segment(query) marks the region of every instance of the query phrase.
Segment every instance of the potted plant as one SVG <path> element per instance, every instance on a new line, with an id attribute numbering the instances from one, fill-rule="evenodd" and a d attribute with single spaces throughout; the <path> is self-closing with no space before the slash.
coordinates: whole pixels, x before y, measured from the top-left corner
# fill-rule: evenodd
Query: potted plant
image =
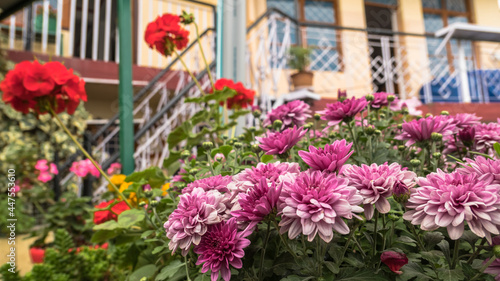
<path id="1" fill-rule="evenodd" d="M 289 49 L 289 56 L 288 63 L 290 67 L 297 70 L 297 72 L 291 75 L 292 84 L 296 90 L 301 88 L 305 88 L 312 87 L 313 83 L 313 72 L 307 70 L 310 62 L 311 49 L 298 46 L 294 46 Z"/>

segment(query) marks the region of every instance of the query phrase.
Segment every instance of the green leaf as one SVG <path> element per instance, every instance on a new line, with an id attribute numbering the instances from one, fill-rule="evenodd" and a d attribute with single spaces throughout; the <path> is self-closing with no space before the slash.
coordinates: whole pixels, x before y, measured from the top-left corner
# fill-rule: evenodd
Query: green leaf
<path id="1" fill-rule="evenodd" d="M 194 280 L 195 281 L 210 281 L 211 279 L 211 278 L 210 274 L 206 273 L 205 274 L 201 274 L 197 276 Z"/>
<path id="2" fill-rule="evenodd" d="M 265 154 L 261 156 L 261 162 L 266 163 L 267 163 L 273 160 L 274 156 L 273 158 L 273 155 L 269 155 Z"/>
<path id="3" fill-rule="evenodd" d="M 185 264 L 178 260 L 173 260 L 173 261 L 162 269 L 160 273 L 156 276 L 155 280 L 157 281 L 166 280 L 174 275 L 179 269 L 185 265 Z"/>
<path id="4" fill-rule="evenodd" d="M 169 169 L 172 164 L 178 164 L 179 162 L 180 156 L 182 152 L 180 151 L 170 150 L 169 156 L 168 158 L 164 160 L 163 165 L 164 168 Z"/>
<path id="5" fill-rule="evenodd" d="M 155 265 L 151 264 L 148 264 L 136 270 L 129 276 L 128 280 L 131 281 L 137 281 L 143 278 L 144 277 L 151 278 L 155 273 L 157 269 Z"/>
<path id="6" fill-rule="evenodd" d="M 397 242 L 410 245 L 415 246 L 416 246 L 416 241 L 413 239 L 407 236 L 403 236 L 396 238 L 396 242 Z"/>
<path id="7" fill-rule="evenodd" d="M 444 268 L 440 268 L 442 269 L 438 269 L 438 278 L 439 276 L 440 280 L 447 281 L 451 281 L 464 280 L 465 278 L 465 276 L 460 268 L 457 268 L 452 270 Z"/>
<path id="8" fill-rule="evenodd" d="M 442 233 L 438 232 L 426 232 L 423 237 L 424 243 L 425 244 L 427 249 L 433 249 L 435 245 L 436 245 L 444 239 L 444 235 Z"/>
<path id="9" fill-rule="evenodd" d="M 142 171 L 136 172 L 135 172 L 130 175 L 126 177 L 125 182 L 139 182 L 142 180 L 147 180 L 147 183 L 153 188 L 157 188 L 164 184 L 167 180 L 162 170 L 158 167 L 151 167 Z"/>
<path id="10" fill-rule="evenodd" d="M 219 148 L 220 152 L 224 155 L 226 159 L 227 159 L 227 158 L 229 154 L 233 149 L 233 147 L 229 145 L 224 145 L 220 147 Z"/>
<path id="11" fill-rule="evenodd" d="M 127 210 L 122 213 L 118 216 L 118 224 L 123 228 L 128 228 L 135 224 L 144 220 L 145 216 L 145 215 L 144 211 L 139 210 L 135 209 L 130 209 L 132 210 Z"/>
<path id="12" fill-rule="evenodd" d="M 167 248 L 164 246 L 158 246 L 156 247 L 155 247 L 151 253 L 154 255 L 155 255 L 161 252 L 165 249 Z"/>
<path id="13" fill-rule="evenodd" d="M 244 116 L 250 113 L 250 111 L 248 110 L 239 110 L 235 111 L 231 116 L 228 117 L 231 119 L 236 119 L 241 116 Z"/>
<path id="14" fill-rule="evenodd" d="M 451 264 L 450 250 L 448 241 L 444 240 L 441 241 L 441 242 L 436 245 L 440 248 L 444 255 L 449 265 L 450 264 Z M 455 242 L 458 243 L 458 241 Z"/>
<path id="15" fill-rule="evenodd" d="M 339 273 L 340 270 L 338 264 L 333 262 L 327 261 L 326 260 L 325 265 L 331 272 L 335 274 Z"/>
<path id="16" fill-rule="evenodd" d="M 362 271 L 358 269 L 354 268 L 348 268 L 344 269 L 344 267 L 340 272 L 335 281 L 387 281 L 387 279 L 381 276 L 375 275 L 373 271 Z"/>
<path id="17" fill-rule="evenodd" d="M 432 280 L 432 278 L 431 278 L 426 275 L 422 273 L 423 271 L 422 267 L 416 263 L 412 262 L 410 262 L 401 268 L 402 274 L 398 276 L 396 280 L 399 281 L 405 281 L 410 280 L 416 277 L 417 277 L 416 280 Z"/>
<path id="18" fill-rule="evenodd" d="M 198 112 L 191 117 L 191 123 L 194 125 L 196 125 L 200 123 L 201 122 L 206 121 L 209 119 L 210 115 L 208 111 L 206 110 L 202 110 Z"/>
<path id="19" fill-rule="evenodd" d="M 110 239 L 114 238 L 118 235 L 118 231 L 114 230 L 99 230 L 95 232 L 94 233 L 91 238 L 91 242 L 94 243 L 98 244 L 106 241 Z"/>
<path id="20" fill-rule="evenodd" d="M 235 90 L 228 87 L 224 87 L 224 89 L 220 90 L 215 90 L 212 94 L 208 95 L 205 95 L 207 103 L 209 100 L 214 100 L 218 102 L 222 102 L 228 100 L 226 99 L 231 98 L 237 95 L 237 93 Z"/>
<path id="21" fill-rule="evenodd" d="M 110 220 L 98 225 L 95 225 L 93 228 L 93 230 L 114 230 L 122 228 L 116 221 L 112 220 Z"/>
<path id="22" fill-rule="evenodd" d="M 169 148 L 173 148 L 182 141 L 188 138 L 189 135 L 192 131 L 192 124 L 190 120 L 183 122 L 180 126 L 176 128 L 171 132 L 167 138 L 167 141 L 169 145 Z"/>
<path id="23" fill-rule="evenodd" d="M 141 235 L 141 238 L 144 239 L 145 239 L 155 232 L 154 230 L 146 230 L 148 231 L 144 231 Z"/>
<path id="24" fill-rule="evenodd" d="M 493 146 L 494 149 L 497 155 L 500 157 L 500 143 L 496 142 L 498 143 L 494 143 Z"/>

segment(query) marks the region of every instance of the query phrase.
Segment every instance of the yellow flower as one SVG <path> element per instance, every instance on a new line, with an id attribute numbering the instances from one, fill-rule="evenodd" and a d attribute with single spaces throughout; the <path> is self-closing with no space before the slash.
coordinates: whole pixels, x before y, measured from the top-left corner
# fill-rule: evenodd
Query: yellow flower
<path id="1" fill-rule="evenodd" d="M 168 193 L 167 191 L 170 187 L 170 183 L 167 183 L 163 185 L 161 189 L 163 191 L 162 196 L 166 196 Z"/>
<path id="2" fill-rule="evenodd" d="M 124 192 L 129 186 L 133 184 L 133 182 L 122 182 L 119 188 L 120 193 L 121 192 Z"/>
<path id="3" fill-rule="evenodd" d="M 124 181 L 126 177 L 126 175 L 120 174 L 114 174 L 110 179 L 112 183 L 116 186 L 117 186 L 121 185 Z M 114 192 L 115 191 L 111 185 L 109 183 L 108 186 L 108 190 L 112 192 Z"/>

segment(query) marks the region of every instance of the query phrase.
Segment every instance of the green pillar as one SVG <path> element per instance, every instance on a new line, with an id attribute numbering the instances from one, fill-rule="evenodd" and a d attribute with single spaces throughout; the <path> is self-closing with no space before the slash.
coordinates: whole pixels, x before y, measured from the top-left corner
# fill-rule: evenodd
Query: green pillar
<path id="1" fill-rule="evenodd" d="M 119 106 L 120 128 L 120 157 L 123 173 L 127 175 L 134 171 L 134 161 L 133 157 L 134 149 L 133 105 L 132 69 L 132 44 L 131 7 L 130 0 L 117 0 L 118 16 L 119 42 Z"/>

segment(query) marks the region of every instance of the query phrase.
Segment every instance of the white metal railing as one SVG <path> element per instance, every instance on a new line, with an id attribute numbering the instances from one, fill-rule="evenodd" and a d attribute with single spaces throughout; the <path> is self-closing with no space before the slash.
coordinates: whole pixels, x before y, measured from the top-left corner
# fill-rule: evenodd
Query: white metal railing
<path id="1" fill-rule="evenodd" d="M 376 35 L 360 30 L 336 29 L 326 26 L 297 26 L 294 21 L 277 13 L 270 13 L 268 17 L 250 31 L 247 43 L 248 76 L 252 87 L 260 93 L 261 104 L 266 111 L 271 105 L 270 100 L 291 91 L 289 75 L 296 71 L 287 67 L 287 50 L 299 41 L 308 44 L 313 50 L 310 67 L 315 74 L 313 90 L 326 97 L 335 98 L 338 89 L 346 89 L 349 94 L 359 96 L 370 92 L 383 91 L 396 93 L 402 98 L 420 97 L 424 102 L 442 101 L 461 102 L 460 85 L 457 62 L 456 45 L 451 45 L 452 52 L 434 55 L 433 51 L 441 41 L 432 37 L 409 35 L 401 33 L 385 35 Z M 500 101 L 500 44 L 469 41 L 467 53 L 468 78 L 471 83 L 471 93 L 473 102 L 487 102 Z"/>
<path id="2" fill-rule="evenodd" d="M 39 0 L 19 11 L 0 23 L 0 29 L 8 38 L 6 46 L 1 47 L 13 50 L 23 50 L 58 56 L 97 60 L 119 62 L 119 43 L 117 26 L 115 20 L 117 16 L 116 5 L 116 0 Z M 147 24 L 163 13 L 181 14 L 183 10 L 193 13 L 199 26 L 199 32 L 214 27 L 214 11 L 212 6 L 199 4 L 193 2 L 177 0 L 137 0 L 137 16 L 132 22 L 137 28 L 137 33 L 135 37 L 136 65 L 162 68 L 173 60 L 170 58 L 165 58 L 147 46 L 144 40 L 144 32 Z M 190 42 L 194 41 L 197 36 L 193 24 L 186 27 L 190 32 Z M 187 62 L 193 59 L 186 57 Z"/>

